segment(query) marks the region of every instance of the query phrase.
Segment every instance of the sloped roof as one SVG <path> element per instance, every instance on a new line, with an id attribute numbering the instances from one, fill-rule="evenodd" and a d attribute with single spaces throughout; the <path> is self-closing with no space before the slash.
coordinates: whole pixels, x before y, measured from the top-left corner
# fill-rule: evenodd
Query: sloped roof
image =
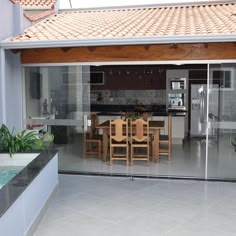
<path id="1" fill-rule="evenodd" d="M 31 21 L 34 22 L 38 21 L 50 15 L 55 13 L 54 6 L 57 0 L 11 0 L 12 2 L 16 4 L 20 4 L 23 7 L 24 11 L 24 16 Z"/>
<path id="2" fill-rule="evenodd" d="M 206 35 L 236 35 L 236 4 L 230 4 L 199 5 L 187 6 L 151 7 L 147 8 L 119 9 L 92 10 L 68 11 L 53 15 L 46 20 L 40 22 L 29 28 L 22 34 L 9 40 L 12 42 L 31 42 L 45 40 L 67 40 L 90 39 L 122 38 L 155 36 L 156 37 L 166 37 Z"/>
<path id="3" fill-rule="evenodd" d="M 18 3 L 23 6 L 40 6 L 40 7 L 44 6 L 51 7 L 55 4 L 56 0 L 11 0 L 12 2 L 17 3 Z"/>
<path id="4" fill-rule="evenodd" d="M 34 22 L 44 18 L 55 13 L 55 10 L 53 9 L 48 9 L 50 10 L 43 11 L 40 13 L 39 13 L 32 15 L 26 12 L 24 12 L 25 17 L 31 21 Z"/>

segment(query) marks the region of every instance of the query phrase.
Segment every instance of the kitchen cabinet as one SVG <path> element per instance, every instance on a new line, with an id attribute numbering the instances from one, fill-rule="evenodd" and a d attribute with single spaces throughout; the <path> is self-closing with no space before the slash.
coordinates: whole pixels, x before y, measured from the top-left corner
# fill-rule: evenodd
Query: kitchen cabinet
<path id="1" fill-rule="evenodd" d="M 185 137 L 185 116 L 172 116 L 172 143 L 175 144 L 182 144 Z M 163 134 L 167 135 L 168 133 L 168 116 L 153 116 L 153 120 L 160 120 L 165 121 L 165 126 L 164 130 L 161 130 L 161 134 Z"/>
<path id="2" fill-rule="evenodd" d="M 172 117 L 172 143 L 175 144 L 182 144 L 185 137 L 185 116 L 177 116 L 175 117 L 176 116 Z"/>
<path id="3" fill-rule="evenodd" d="M 98 66 L 100 67 L 92 66 L 91 69 L 91 73 L 103 73 L 105 79 L 103 84 L 97 85 L 95 84 L 91 85 L 91 90 L 118 90 L 116 89 L 123 90 L 166 90 L 166 81 L 165 68 L 161 68 L 154 65 L 120 65 L 118 66 Z"/>

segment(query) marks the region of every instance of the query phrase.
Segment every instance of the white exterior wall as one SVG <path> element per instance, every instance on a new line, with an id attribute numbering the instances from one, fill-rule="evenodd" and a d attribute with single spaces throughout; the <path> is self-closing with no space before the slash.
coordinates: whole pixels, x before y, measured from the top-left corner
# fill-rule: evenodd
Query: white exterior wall
<path id="1" fill-rule="evenodd" d="M 15 54 L 8 50 L 4 50 L 0 47 L 0 92 L 0 125 L 4 123 L 11 128 L 13 127 L 17 130 L 22 129 L 22 86 L 20 56 L 20 54 Z M 10 37 L 20 34 L 27 27 L 31 26 L 31 22 L 24 17 L 22 7 L 18 4 L 13 4 L 10 0 L 1 1 L 0 16 L 0 41 L 4 40 Z"/>
<path id="2" fill-rule="evenodd" d="M 37 223 L 47 203 L 56 187 L 58 183 L 58 153 L 50 161 L 42 170 L 39 174 L 25 190 L 7 210 L 0 219 L 0 235 L 5 236 L 20 236 L 31 235 L 37 225 Z"/>
<path id="3" fill-rule="evenodd" d="M 8 50 L 7 50 L 5 54 L 6 61 L 5 68 L 5 76 L 6 74 L 5 81 L 6 85 L 5 87 L 6 95 L 5 93 L 6 101 L 6 123 L 9 128 L 12 129 L 13 127 L 18 131 L 22 129 L 22 123 L 23 125 L 22 116 L 22 107 L 23 109 L 22 102 L 23 95 L 22 92 L 22 82 L 20 58 L 20 54 L 15 54 Z"/>
<path id="4" fill-rule="evenodd" d="M 9 1 L 3 0 L 5 1 L 1 1 L 0 16 L 0 23 L 1 21 L 0 28 L 0 40 L 5 40 L 3 39 L 10 37 L 12 34 L 13 36 L 14 24 L 14 8 L 15 8 L 13 3 L 12 2 L 8 0 Z"/>
<path id="5" fill-rule="evenodd" d="M 31 22 L 26 18 L 25 18 L 23 14 L 23 10 L 19 4 L 14 4 L 9 0 L 3 0 L 2 2 L 1 0 L 0 17 L 0 23 L 1 21 L 0 28 L 0 40 L 4 40 L 7 38 L 20 34 L 26 28 L 31 26 Z"/>

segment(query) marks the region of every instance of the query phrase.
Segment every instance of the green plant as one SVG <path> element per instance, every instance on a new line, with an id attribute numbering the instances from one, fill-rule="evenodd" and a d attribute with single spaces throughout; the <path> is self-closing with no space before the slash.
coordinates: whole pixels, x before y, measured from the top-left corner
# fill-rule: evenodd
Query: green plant
<path id="1" fill-rule="evenodd" d="M 50 148 L 52 143 L 54 139 L 54 135 L 51 134 L 47 132 L 48 133 L 46 133 L 41 137 L 43 138 L 41 138 L 44 143 L 45 147 Z"/>
<path id="2" fill-rule="evenodd" d="M 8 128 L 3 124 L 0 129 L 0 150 L 4 152 L 4 151 L 8 151 L 10 154 L 11 155 L 16 152 L 15 141 L 13 133 L 14 131 L 13 129 L 11 133 Z"/>
<path id="3" fill-rule="evenodd" d="M 33 151 L 45 149 L 45 145 L 42 139 L 39 139 L 38 134 L 34 131 L 30 131 L 24 130 L 18 133 L 14 134 L 14 128 L 11 133 L 10 130 L 3 124 L 0 129 L 0 151 L 4 152 L 8 152 L 11 156 L 17 152 Z"/>
<path id="4" fill-rule="evenodd" d="M 131 114 L 127 113 L 125 117 L 125 120 L 128 119 L 133 121 L 137 119 L 141 118 L 141 117 L 135 114 Z"/>
<path id="5" fill-rule="evenodd" d="M 139 116 L 137 115 L 129 115 L 131 116 L 127 117 L 133 121 L 142 117 Z"/>

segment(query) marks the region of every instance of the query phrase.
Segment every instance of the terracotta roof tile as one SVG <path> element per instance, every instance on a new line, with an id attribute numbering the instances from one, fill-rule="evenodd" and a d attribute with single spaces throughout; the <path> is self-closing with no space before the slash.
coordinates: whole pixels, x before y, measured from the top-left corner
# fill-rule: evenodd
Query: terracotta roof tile
<path id="1" fill-rule="evenodd" d="M 51 7 L 55 4 L 56 0 L 11 0 L 12 2 L 17 3 L 18 3 L 23 6 L 40 6 L 40 7 L 44 6 Z"/>
<path id="2" fill-rule="evenodd" d="M 183 6 L 156 8 L 146 8 L 94 10 L 67 12 L 56 14 L 48 19 L 37 24 L 29 28 L 22 34 L 10 40 L 15 42 L 20 41 L 51 40 L 82 39 L 108 38 L 117 37 L 122 38 L 140 36 L 138 37 L 153 36 L 177 36 L 204 35 L 236 34 L 236 4 L 223 4 L 192 6 Z"/>
<path id="3" fill-rule="evenodd" d="M 55 10 L 51 9 L 50 10 L 44 11 L 40 13 L 35 15 L 31 15 L 27 14 L 27 12 L 24 13 L 25 17 L 31 21 L 33 21 L 31 22 L 37 21 L 46 17 L 55 13 Z"/>

